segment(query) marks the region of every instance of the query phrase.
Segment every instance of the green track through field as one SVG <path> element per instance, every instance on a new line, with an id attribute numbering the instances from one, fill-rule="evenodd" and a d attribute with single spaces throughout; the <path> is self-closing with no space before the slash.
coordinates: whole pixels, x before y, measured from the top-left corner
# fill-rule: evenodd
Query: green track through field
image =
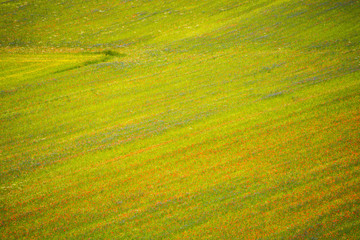
<path id="1" fill-rule="evenodd" d="M 360 0 L 263 0 L 245 1 L 223 0 L 210 1 L 186 0 L 99 0 L 89 1 L 71 0 L 0 0 L 0 239 L 293 239 L 360 239 Z"/>

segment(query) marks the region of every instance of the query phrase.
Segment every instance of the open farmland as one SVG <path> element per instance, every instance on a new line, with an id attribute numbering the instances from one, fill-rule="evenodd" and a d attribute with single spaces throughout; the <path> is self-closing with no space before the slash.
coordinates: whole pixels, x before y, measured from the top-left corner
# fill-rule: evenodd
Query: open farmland
<path id="1" fill-rule="evenodd" d="M 358 239 L 360 235 L 360 19 L 360 0 L 272 0 L 239 1 L 227 0 L 210 1 L 102 0 L 90 1 L 0 0 L 0 239 Z"/>

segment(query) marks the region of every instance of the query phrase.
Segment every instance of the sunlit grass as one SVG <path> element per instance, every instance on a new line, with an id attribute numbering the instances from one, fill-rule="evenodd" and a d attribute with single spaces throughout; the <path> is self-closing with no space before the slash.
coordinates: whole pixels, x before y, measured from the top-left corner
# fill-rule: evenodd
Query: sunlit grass
<path id="1" fill-rule="evenodd" d="M 359 83 L 359 1 L 252 1 L 241 3 L 234 1 L 199 2 L 185 1 L 97 1 L 88 3 L 55 1 L 9 1 L 1 4 L 0 57 L 1 136 L 0 145 L 0 236 L 4 239 L 294 239 L 355 239 L 359 233 Z"/>

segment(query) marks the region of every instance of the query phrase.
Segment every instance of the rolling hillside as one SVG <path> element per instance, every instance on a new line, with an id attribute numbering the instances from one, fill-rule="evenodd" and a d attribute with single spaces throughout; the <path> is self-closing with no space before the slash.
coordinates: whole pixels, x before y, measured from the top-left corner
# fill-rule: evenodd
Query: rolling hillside
<path id="1" fill-rule="evenodd" d="M 360 176 L 359 172 L 360 128 L 360 0 L 297 0 L 211 1 L 101 0 L 89 1 L 1 0 L 0 8 L 0 239 L 358 239 L 360 232 Z"/>

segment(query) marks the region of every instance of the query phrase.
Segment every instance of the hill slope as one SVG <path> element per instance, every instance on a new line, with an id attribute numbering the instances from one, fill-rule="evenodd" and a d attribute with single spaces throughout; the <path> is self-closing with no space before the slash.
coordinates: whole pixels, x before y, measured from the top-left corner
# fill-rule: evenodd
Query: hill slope
<path id="1" fill-rule="evenodd" d="M 359 106 L 360 62 L 359 53 L 360 1 L 231 1 L 101 1 L 14 1 L 0 1 L 0 95 L 1 99 L 0 236 L 4 239 L 305 239 L 356 239 L 359 234 Z"/>

